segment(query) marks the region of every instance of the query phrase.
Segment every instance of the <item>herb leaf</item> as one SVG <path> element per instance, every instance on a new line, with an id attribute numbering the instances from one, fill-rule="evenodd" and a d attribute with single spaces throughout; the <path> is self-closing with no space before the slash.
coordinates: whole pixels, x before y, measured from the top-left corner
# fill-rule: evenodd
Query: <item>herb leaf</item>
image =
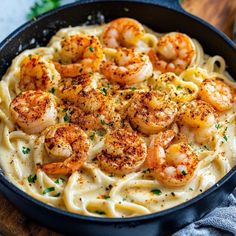
<path id="1" fill-rule="evenodd" d="M 27 15 L 27 19 L 29 20 L 42 14 L 46 12 L 54 9 L 60 6 L 60 0 L 39 0 L 30 8 L 30 12 Z"/>
<path id="2" fill-rule="evenodd" d="M 33 177 L 33 175 L 29 175 L 28 178 L 27 178 L 29 183 L 35 183 L 35 182 L 37 179 L 36 173 Z"/>
<path id="3" fill-rule="evenodd" d="M 111 197 L 107 195 L 106 196 L 105 194 L 104 199 L 109 199 Z"/>
<path id="4" fill-rule="evenodd" d="M 104 87 L 100 89 L 104 96 L 107 96 L 107 92 L 106 87 L 105 89 Z"/>
<path id="5" fill-rule="evenodd" d="M 160 195 L 162 193 L 160 189 L 154 189 L 150 191 L 152 192 L 152 193 L 156 195 Z"/>
<path id="6" fill-rule="evenodd" d="M 54 195 L 54 197 L 58 197 L 62 194 L 59 192 L 58 193 Z"/>
<path id="7" fill-rule="evenodd" d="M 228 137 L 225 135 L 224 134 L 223 139 L 227 142 L 228 141 Z"/>
<path id="8" fill-rule="evenodd" d="M 216 129 L 220 129 L 221 127 L 221 125 L 220 124 L 216 124 L 215 127 Z"/>
<path id="9" fill-rule="evenodd" d="M 66 113 L 64 117 L 64 121 L 66 122 L 70 122 L 70 116 Z"/>
<path id="10" fill-rule="evenodd" d="M 113 126 L 113 122 L 108 123 L 103 120 L 100 120 L 101 124 L 104 125 Z"/>
<path id="11" fill-rule="evenodd" d="M 89 47 L 89 50 L 92 52 L 94 52 L 94 48 L 93 47 Z"/>
<path id="12" fill-rule="evenodd" d="M 187 175 L 186 171 L 183 170 L 181 173 L 184 175 Z"/>
<path id="13" fill-rule="evenodd" d="M 23 146 L 22 149 L 22 153 L 25 154 L 29 154 L 30 150 L 30 148 L 26 147 Z"/>
<path id="14" fill-rule="evenodd" d="M 59 177 L 56 181 L 55 179 L 55 183 L 60 184 L 66 181 L 64 179 L 60 177 L 60 179 Z"/>
<path id="15" fill-rule="evenodd" d="M 50 188 L 46 188 L 43 192 L 43 194 L 46 194 L 50 192 L 55 191 L 55 187 L 48 187 Z"/>

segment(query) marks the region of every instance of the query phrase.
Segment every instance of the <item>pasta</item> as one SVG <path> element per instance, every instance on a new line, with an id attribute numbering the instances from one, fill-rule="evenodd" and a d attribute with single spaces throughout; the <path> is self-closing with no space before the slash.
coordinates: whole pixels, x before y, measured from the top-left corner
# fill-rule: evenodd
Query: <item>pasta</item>
<path id="1" fill-rule="evenodd" d="M 235 117 L 236 113 L 235 92 L 236 84 L 227 72 L 224 59 L 220 56 L 212 56 L 206 55 L 198 41 L 180 33 L 175 32 L 164 34 L 154 32 L 133 19 L 122 18 L 105 25 L 78 26 L 61 29 L 52 38 L 47 46 L 26 50 L 15 58 L 0 83 L 0 151 L 1 155 L 0 164 L 7 178 L 22 190 L 42 202 L 78 214 L 101 217 L 129 217 L 157 212 L 177 205 L 187 201 L 210 188 L 234 166 L 236 161 Z M 43 94 L 44 100 L 38 100 Z M 37 112 L 32 108 L 38 106 Z"/>

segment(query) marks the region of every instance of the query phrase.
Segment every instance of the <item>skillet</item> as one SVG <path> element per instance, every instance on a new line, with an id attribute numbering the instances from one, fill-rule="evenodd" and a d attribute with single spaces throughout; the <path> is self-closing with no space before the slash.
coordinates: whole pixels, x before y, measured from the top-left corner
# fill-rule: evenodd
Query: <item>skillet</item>
<path id="1" fill-rule="evenodd" d="M 235 65 L 236 57 L 236 45 L 222 33 L 204 21 L 184 11 L 180 6 L 178 0 L 147 0 L 109 1 L 101 0 L 95 1 L 84 0 L 64 6 L 43 15 L 25 24 L 16 30 L 5 39 L 0 45 L 0 78 L 4 75 L 13 58 L 25 49 L 45 45 L 56 31 L 63 27 L 80 25 L 86 22 L 90 24 L 106 22 L 119 17 L 129 17 L 134 18 L 157 32 L 163 32 L 178 31 L 183 32 L 196 39 L 201 43 L 206 53 L 212 55 L 221 55 L 226 61 L 229 73 L 236 79 L 236 69 Z M 229 173 L 210 189 L 187 202 L 172 208 L 153 214 L 129 218 L 100 218 L 80 215 L 67 212 L 47 205 L 34 199 L 19 189 L 11 183 L 5 177 L 2 171 L 0 175 L 0 189 L 2 193 L 26 215 L 32 219 L 52 229 L 61 233 L 73 235 L 100 235 L 104 236 L 109 235 L 149 236 L 169 234 L 200 218 L 220 204 L 236 186 L 236 166 Z M 87 17 L 91 14 L 91 18 Z"/>

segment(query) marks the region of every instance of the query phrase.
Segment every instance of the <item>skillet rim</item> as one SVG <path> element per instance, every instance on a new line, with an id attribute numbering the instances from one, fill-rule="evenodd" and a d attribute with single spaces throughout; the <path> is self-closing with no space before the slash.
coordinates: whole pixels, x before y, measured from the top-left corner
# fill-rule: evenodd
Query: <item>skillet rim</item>
<path id="1" fill-rule="evenodd" d="M 0 182 L 7 188 L 11 191 L 28 201 L 30 201 L 34 204 L 58 214 L 75 219 L 85 220 L 89 222 L 104 223 L 125 223 L 137 221 L 146 221 L 161 217 L 178 211 L 187 207 L 189 207 L 211 194 L 221 187 L 236 174 L 236 164 L 227 174 L 211 187 L 209 189 L 193 198 L 176 206 L 157 212 L 152 213 L 144 215 L 137 216 L 124 218 L 119 218 L 99 217 L 83 215 L 78 213 L 74 213 L 58 208 L 49 205 L 45 203 L 34 198 L 19 188 L 15 185 L 6 177 L 0 168 Z M 5 47 L 5 45 L 9 43 L 13 37 L 17 37 L 19 33 L 23 31 L 27 28 L 32 26 L 45 18 L 49 17 L 54 14 L 62 11 L 65 9 L 70 8 L 74 6 L 101 3 L 135 3 L 147 5 L 152 5 L 172 11 L 177 12 L 205 26 L 219 36 L 236 52 L 236 44 L 227 36 L 222 32 L 207 22 L 185 11 L 184 9 L 165 6 L 154 0 L 111 0 L 113 1 L 105 0 L 79 0 L 81 1 L 68 4 L 64 5 L 54 10 L 47 12 L 32 20 L 25 23 L 19 27 L 6 37 L 0 44 L 0 50 Z M 175 0 L 172 2 L 177 1 L 179 4 L 179 0 Z"/>

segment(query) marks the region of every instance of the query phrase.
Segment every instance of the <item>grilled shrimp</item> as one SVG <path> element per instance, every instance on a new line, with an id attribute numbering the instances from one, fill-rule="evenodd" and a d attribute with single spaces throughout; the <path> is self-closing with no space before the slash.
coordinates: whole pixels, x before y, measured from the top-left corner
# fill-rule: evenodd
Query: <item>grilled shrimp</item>
<path id="1" fill-rule="evenodd" d="M 97 88 L 97 84 L 96 77 L 92 74 L 82 74 L 76 77 L 72 78 L 70 78 L 62 79 L 58 87 L 57 94 L 60 98 L 65 99 L 65 100 L 70 102 L 71 103 L 78 103 L 80 100 L 80 95 L 82 92 L 88 92 L 92 90 Z"/>
<path id="2" fill-rule="evenodd" d="M 78 94 L 78 100 L 76 104 L 76 107 L 72 108 L 71 122 L 78 124 L 81 128 L 85 130 L 90 129 L 108 129 L 111 127 L 116 127 L 120 120 L 120 116 L 114 110 L 114 106 L 112 98 L 109 93 L 104 95 L 101 90 L 97 89 L 93 89 L 90 91 L 83 91 Z"/>
<path id="3" fill-rule="evenodd" d="M 145 134 L 152 134 L 157 133 L 172 124 L 177 114 L 177 105 L 174 101 L 168 100 L 164 94 L 160 92 L 156 91 L 151 91 L 149 92 L 142 92 L 135 94 L 131 100 L 131 102 L 127 112 L 128 117 L 133 127 L 138 129 L 141 132 Z"/>
<path id="4" fill-rule="evenodd" d="M 152 74 L 153 70 L 152 65 L 150 61 L 148 56 L 143 53 L 135 51 L 132 49 L 128 49 L 122 48 L 124 49 L 118 49 L 113 59 L 109 59 L 103 63 L 101 67 L 101 71 L 106 78 L 114 82 L 116 82 L 123 85 L 129 85 L 142 82 L 143 81 L 149 78 Z"/>
<path id="5" fill-rule="evenodd" d="M 49 127 L 45 131 L 45 148 L 49 156 L 52 160 L 52 162 L 43 165 L 42 168 L 47 174 L 52 175 L 64 175 L 71 174 L 74 172 L 80 170 L 86 160 L 89 148 L 89 143 L 86 135 L 82 129 L 78 126 L 73 124 L 57 124 Z"/>
<path id="6" fill-rule="evenodd" d="M 217 122 L 217 119 L 214 108 L 212 107 L 207 103 L 203 101 L 199 100 L 194 100 L 185 105 L 185 104 L 181 107 L 178 120 L 179 120 L 180 125 L 181 124 L 185 126 L 182 128 L 187 128 L 195 134 L 195 140 L 199 143 L 201 144 L 213 140 L 213 136 L 216 132 L 216 130 L 215 126 Z M 187 129 L 182 129 L 184 133 Z"/>
<path id="7" fill-rule="evenodd" d="M 173 187 L 177 187 L 185 185 L 193 178 L 196 169 L 198 164 L 198 157 L 190 147 L 187 142 L 182 142 L 172 143 L 173 140 L 176 134 L 173 130 L 167 130 L 156 135 L 152 135 L 151 142 L 148 148 L 147 160 L 147 164 L 149 168 L 153 170 L 154 176 L 165 185 Z"/>
<path id="8" fill-rule="evenodd" d="M 38 133 L 45 129 L 47 127 L 56 123 L 57 110 L 53 98 L 49 93 L 38 90 L 31 90 L 23 92 L 14 98 L 10 105 L 10 111 L 13 119 L 20 127 L 23 131 L 29 134 Z"/>
<path id="9" fill-rule="evenodd" d="M 105 143 L 102 152 L 97 155 L 97 158 L 99 162 L 100 167 L 104 170 L 110 173 L 121 175 L 127 174 L 138 170 L 144 162 L 146 157 L 146 147 L 144 142 L 137 134 L 133 132 L 129 132 L 123 129 L 122 129 L 112 131 L 105 136 Z"/>
<path id="10" fill-rule="evenodd" d="M 222 112 L 231 109 L 233 105 L 233 94 L 231 89 L 228 85 L 221 81 L 217 79 L 206 79 L 201 83 L 200 88 L 199 95 L 201 99 L 205 101 L 211 105 L 217 110 Z"/>
<path id="11" fill-rule="evenodd" d="M 138 40 L 139 39 L 143 36 L 145 31 L 144 30 L 143 26 L 137 21 L 133 19 L 129 18 L 118 18 L 118 19 L 111 21 L 105 28 L 102 34 L 101 38 L 104 45 L 110 48 L 129 47 L 134 47 Z"/>
<path id="12" fill-rule="evenodd" d="M 195 59 L 196 54 L 195 47 L 191 39 L 185 34 L 175 32 L 171 33 L 165 35 L 160 38 L 157 44 L 156 51 L 153 49 L 150 50 L 149 55 L 155 69 L 164 73 L 167 72 L 173 72 L 179 74 L 191 65 Z"/>
<path id="13" fill-rule="evenodd" d="M 60 75 L 55 68 L 54 64 L 37 55 L 27 55 L 23 60 L 20 66 L 20 77 L 19 86 L 22 91 L 31 90 L 36 90 L 49 91 L 53 88 L 57 87 L 58 82 L 60 79 Z"/>
<path id="14" fill-rule="evenodd" d="M 62 77 L 75 77 L 83 73 L 95 72 L 99 70 L 100 64 L 103 58 L 103 50 L 101 45 L 97 37 L 83 34 L 74 35 L 68 36 L 63 39 L 61 43 L 60 59 L 61 63 L 55 62 L 56 69 L 58 70 Z"/>

